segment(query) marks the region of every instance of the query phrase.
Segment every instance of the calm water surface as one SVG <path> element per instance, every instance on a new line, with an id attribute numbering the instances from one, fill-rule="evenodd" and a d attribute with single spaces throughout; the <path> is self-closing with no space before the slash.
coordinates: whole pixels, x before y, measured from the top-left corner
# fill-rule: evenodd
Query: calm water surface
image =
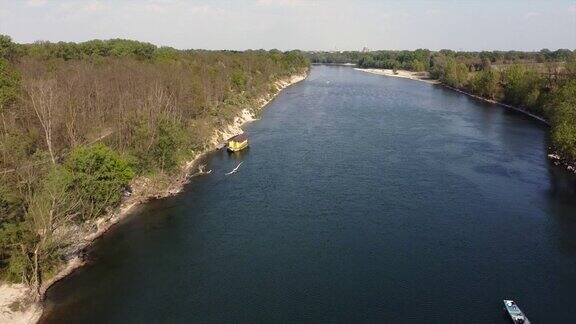
<path id="1" fill-rule="evenodd" d="M 90 255 L 94 262 L 49 290 L 47 323 L 190 323 L 229 322 L 248 323 L 269 322 L 508 323 L 500 305 L 503 298 L 514 298 L 535 323 L 576 323 L 576 183 L 568 174 L 551 166 L 546 159 L 546 128 L 525 117 L 433 85 L 401 79 L 366 74 L 349 68 L 316 66 L 308 79 L 286 90 L 264 111 L 262 120 L 245 127 L 252 143 L 250 149 L 236 156 L 217 151 L 206 160 L 214 174 L 193 180 L 181 195 L 149 203 L 95 245 Z M 236 175 L 225 176 L 239 161 L 245 161 Z"/>

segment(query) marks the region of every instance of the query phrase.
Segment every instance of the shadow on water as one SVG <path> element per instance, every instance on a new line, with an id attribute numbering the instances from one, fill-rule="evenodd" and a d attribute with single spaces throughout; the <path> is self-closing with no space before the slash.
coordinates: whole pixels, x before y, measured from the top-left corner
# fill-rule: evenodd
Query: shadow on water
<path id="1" fill-rule="evenodd" d="M 549 174 L 550 174 L 549 203 L 549 208 L 553 210 L 552 214 L 555 220 L 558 224 L 558 240 L 560 248 L 562 252 L 576 257 L 576 215 L 573 210 L 576 209 L 576 175 L 570 173 L 565 170 L 550 163 Z"/>
<path id="2" fill-rule="evenodd" d="M 240 162 L 247 158 L 249 154 L 250 150 L 250 146 L 249 146 L 244 149 L 239 151 L 233 152 L 226 150 L 226 152 L 229 158 L 237 161 Z"/>

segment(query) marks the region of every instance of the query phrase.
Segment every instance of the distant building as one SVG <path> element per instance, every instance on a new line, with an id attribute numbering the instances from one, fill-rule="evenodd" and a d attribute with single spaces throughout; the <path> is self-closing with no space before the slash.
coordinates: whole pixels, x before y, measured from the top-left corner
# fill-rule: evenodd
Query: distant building
<path id="1" fill-rule="evenodd" d="M 365 53 L 371 52 L 370 51 L 370 49 L 366 46 L 365 46 L 362 48 L 362 52 Z"/>

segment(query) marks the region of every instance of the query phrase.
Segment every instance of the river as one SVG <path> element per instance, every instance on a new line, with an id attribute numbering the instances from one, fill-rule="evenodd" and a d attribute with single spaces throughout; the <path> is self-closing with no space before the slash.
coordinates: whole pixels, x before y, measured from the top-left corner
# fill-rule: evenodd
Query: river
<path id="1" fill-rule="evenodd" d="M 231 322 L 242 323 L 272 322 L 509 323 L 502 310 L 502 298 L 514 298 L 534 323 L 567 323 L 575 321 L 576 263 L 576 180 L 566 172 L 550 164 L 546 159 L 547 127 L 527 117 L 432 84 L 403 79 L 373 75 L 346 67 L 314 66 L 308 79 L 285 90 L 265 109 L 261 120 L 245 126 L 252 147 L 234 156 L 222 151 L 210 154 L 206 161 L 213 174 L 193 179 L 179 196 L 149 202 L 95 244 L 89 254 L 92 263 L 49 289 L 43 323 L 115 323 L 170 322 L 193 323 Z M 237 174 L 224 175 L 243 160 Z"/>

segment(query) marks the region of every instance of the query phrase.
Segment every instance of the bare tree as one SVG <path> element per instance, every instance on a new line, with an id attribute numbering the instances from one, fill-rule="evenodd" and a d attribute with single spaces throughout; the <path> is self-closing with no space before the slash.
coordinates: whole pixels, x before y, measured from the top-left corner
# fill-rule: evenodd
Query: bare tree
<path id="1" fill-rule="evenodd" d="M 29 206 L 26 218 L 29 229 L 34 238 L 28 245 L 29 275 L 28 283 L 35 293 L 36 299 L 41 299 L 41 289 L 43 281 L 43 272 L 58 258 L 60 249 L 70 244 L 71 233 L 70 226 L 77 215 L 79 201 L 69 187 L 66 171 L 54 169 L 51 177 L 44 181 L 41 189 L 29 195 Z"/>
<path id="2" fill-rule="evenodd" d="M 57 163 L 53 145 L 54 120 L 54 116 L 56 112 L 55 87 L 55 80 L 38 79 L 36 80 L 32 80 L 24 85 L 30 99 L 31 105 L 37 118 L 41 125 L 44 133 L 45 140 L 50 157 L 53 164 Z"/>

